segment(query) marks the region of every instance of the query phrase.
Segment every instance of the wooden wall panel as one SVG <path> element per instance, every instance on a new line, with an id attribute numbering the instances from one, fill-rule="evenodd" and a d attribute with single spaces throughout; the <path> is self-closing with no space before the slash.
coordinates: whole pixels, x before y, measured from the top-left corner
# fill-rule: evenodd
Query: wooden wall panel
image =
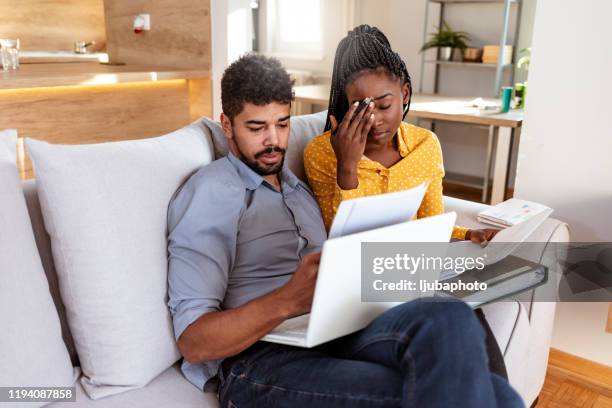
<path id="1" fill-rule="evenodd" d="M 107 50 L 111 62 L 120 63 L 150 64 L 170 67 L 210 69 L 211 54 L 210 5 L 209 0 L 169 0 L 165 1 L 153 0 L 104 0 L 105 18 L 107 42 Z M 134 34 L 132 26 L 134 16 L 145 12 L 151 15 L 151 31 L 138 34 Z"/>
<path id="2" fill-rule="evenodd" d="M 0 91 L 0 129 L 16 128 L 20 137 L 30 137 L 55 143 L 73 144 L 144 138 L 158 136 L 177 129 L 191 122 L 189 103 L 189 86 L 187 80 L 174 80 L 151 83 L 138 83 L 109 85 L 38 88 Z M 29 178 L 34 176 L 30 161 L 21 148 L 18 152 L 18 163 L 22 178 Z"/>
<path id="3" fill-rule="evenodd" d="M 204 116 L 212 118 L 212 81 L 209 79 L 193 79 L 188 81 L 189 91 L 189 97 L 190 115 L 192 122 Z"/>
<path id="4" fill-rule="evenodd" d="M 105 43 L 104 9 L 103 0 L 0 0 L 0 38 L 20 38 L 22 50 L 73 50 L 74 42 L 81 40 L 88 42 L 92 40 L 96 41 L 95 47 L 89 48 L 97 50 L 104 49 Z"/>

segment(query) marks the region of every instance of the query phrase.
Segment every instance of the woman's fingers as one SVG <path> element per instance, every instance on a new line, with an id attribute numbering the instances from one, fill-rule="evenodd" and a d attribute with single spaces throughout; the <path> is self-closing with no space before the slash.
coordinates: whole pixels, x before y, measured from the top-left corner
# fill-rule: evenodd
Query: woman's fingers
<path id="1" fill-rule="evenodd" d="M 360 113 L 361 119 L 359 120 L 355 119 L 354 122 L 358 122 L 355 130 L 352 134 L 352 136 L 351 140 L 354 141 L 358 142 L 360 140 L 360 136 L 365 123 L 361 114 L 364 111 L 368 109 L 366 108 Z"/>
<path id="2" fill-rule="evenodd" d="M 470 230 L 470 240 L 473 242 L 481 245 L 481 247 L 485 247 L 494 237 L 500 230 L 495 229 L 491 229 L 487 228 L 488 229 L 480 229 Z"/>
<path id="3" fill-rule="evenodd" d="M 492 240 L 499 231 L 500 230 L 494 229 L 485 229 L 485 235 L 487 240 Z"/>
<path id="4" fill-rule="evenodd" d="M 353 120 L 351 127 L 355 127 L 353 129 L 349 129 L 349 134 L 351 134 L 353 140 L 360 143 L 361 137 L 361 133 L 365 125 L 367 124 L 369 116 L 374 108 L 374 103 L 370 101 L 367 106 L 363 109 L 359 113 Z"/>
<path id="5" fill-rule="evenodd" d="M 341 130 L 346 131 L 348 130 L 349 126 L 351 123 L 351 119 L 353 115 L 359 104 L 359 102 L 356 102 L 351 105 L 349 109 L 345 115 L 340 125 Z"/>
<path id="6" fill-rule="evenodd" d="M 363 101 L 368 104 L 363 108 L 353 117 L 351 115 L 351 123 L 348 131 L 352 139 L 358 138 L 361 136 L 357 132 L 358 127 L 360 126 L 365 115 L 367 111 L 371 109 L 371 105 L 374 105 L 369 97 Z"/>
<path id="7" fill-rule="evenodd" d="M 372 114 L 373 108 L 373 102 L 364 110 L 366 111 L 361 119 L 353 137 L 353 140 L 357 143 L 364 144 L 372 124 L 371 123 L 373 112 Z"/>
<path id="8" fill-rule="evenodd" d="M 367 138 L 368 135 L 373 125 L 375 120 L 375 116 L 373 113 L 369 113 L 369 114 L 366 120 L 366 123 L 361 132 L 361 136 L 360 141 L 363 145 L 365 145 Z"/>

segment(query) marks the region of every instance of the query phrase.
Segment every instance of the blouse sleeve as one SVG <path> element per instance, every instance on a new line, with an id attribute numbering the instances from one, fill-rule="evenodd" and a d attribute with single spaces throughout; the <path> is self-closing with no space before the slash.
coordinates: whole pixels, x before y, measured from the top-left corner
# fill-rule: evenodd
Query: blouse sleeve
<path id="1" fill-rule="evenodd" d="M 329 231 L 334 217 L 341 202 L 348 199 L 367 196 L 366 188 L 359 188 L 348 190 L 343 190 L 337 185 L 336 174 L 336 162 L 335 157 L 324 149 L 320 144 L 321 139 L 317 138 L 312 141 L 304 150 L 304 166 L 310 187 L 311 187 L 321 210 L 326 230 Z"/>

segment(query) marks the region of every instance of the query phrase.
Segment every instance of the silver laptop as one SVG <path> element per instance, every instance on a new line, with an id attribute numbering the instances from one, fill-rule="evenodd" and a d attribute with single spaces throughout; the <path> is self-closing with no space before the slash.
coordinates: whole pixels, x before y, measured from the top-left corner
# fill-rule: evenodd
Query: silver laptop
<path id="1" fill-rule="evenodd" d="M 449 242 L 456 217 L 454 212 L 444 214 L 420 219 L 327 240 L 324 244 L 315 289 L 311 313 L 288 319 L 262 338 L 263 341 L 310 348 L 359 330 L 363 328 L 386 310 L 398 304 L 394 302 L 361 302 L 361 242 Z"/>

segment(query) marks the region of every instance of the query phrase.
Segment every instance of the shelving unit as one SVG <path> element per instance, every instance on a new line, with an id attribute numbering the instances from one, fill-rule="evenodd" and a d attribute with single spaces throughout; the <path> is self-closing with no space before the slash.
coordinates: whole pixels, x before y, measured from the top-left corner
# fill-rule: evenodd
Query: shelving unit
<path id="1" fill-rule="evenodd" d="M 497 69 L 497 64 L 482 63 L 476 62 L 449 61 L 425 60 L 425 64 L 435 64 L 453 66 L 466 66 L 472 68 L 490 68 Z M 502 67 L 503 69 L 512 68 L 515 64 L 504 64 Z"/>
<path id="2" fill-rule="evenodd" d="M 449 4 L 465 4 L 470 3 L 474 4 L 499 3 L 503 5 L 503 10 L 502 29 L 499 42 L 500 48 L 500 52 L 497 64 L 490 64 L 469 62 L 449 61 L 439 61 L 439 50 L 436 60 L 425 60 L 425 53 L 422 53 L 421 60 L 419 93 L 423 93 L 423 89 L 425 69 L 425 64 L 435 64 L 434 93 L 438 93 L 440 77 L 440 66 L 469 68 L 480 69 L 496 69 L 493 95 L 499 95 L 505 69 L 510 69 L 510 83 L 512 83 L 514 75 L 513 69 L 517 54 L 517 49 L 518 33 L 520 28 L 521 2 L 518 0 L 426 0 L 425 20 L 425 25 L 423 33 L 423 43 L 427 42 L 428 32 L 428 28 L 427 24 L 429 17 L 431 3 L 438 3 L 440 7 L 439 23 L 437 27 L 441 27 L 444 19 L 445 6 Z M 505 49 L 508 40 L 509 22 L 512 4 L 516 5 L 517 20 L 513 44 L 513 48 L 512 63 L 503 65 Z"/>
<path id="3" fill-rule="evenodd" d="M 436 60 L 426 59 L 424 51 L 421 55 L 419 93 L 423 93 L 424 76 L 426 64 L 435 64 L 434 86 L 433 93 L 438 95 L 441 72 L 441 67 L 450 69 L 454 67 L 472 69 L 478 74 L 495 69 L 495 78 L 492 95 L 499 96 L 505 71 L 510 70 L 510 85 L 514 80 L 514 66 L 518 53 L 517 47 L 521 16 L 521 8 L 522 4 L 520 0 L 426 0 L 423 36 L 423 44 L 427 41 L 429 29 L 428 25 L 431 3 L 439 3 L 440 10 L 438 22 L 438 27 L 442 27 L 446 6 L 450 4 L 481 4 L 498 3 L 503 6 L 502 25 L 499 41 L 500 50 L 497 64 L 455 61 L 440 61 L 440 53 L 438 49 Z M 509 172 L 511 153 L 510 149 L 514 136 L 514 129 L 506 129 L 500 134 L 500 128 L 489 124 L 488 131 L 484 177 L 483 178 L 481 202 L 486 202 L 489 186 L 490 177 L 500 173 L 501 164 L 497 163 L 492 169 L 494 153 L 496 162 L 504 157 L 507 163 L 506 176 Z M 513 5 L 515 6 L 516 18 L 515 32 L 512 44 L 508 44 L 509 20 Z M 468 186 L 475 186 L 474 177 L 462 177 L 455 175 L 452 179 L 452 183 Z M 513 50 L 511 63 L 503 64 L 506 45 L 513 45 Z M 504 192 L 493 191 L 491 197 L 492 203 L 503 201 L 505 190 L 504 184 Z M 431 129 L 435 131 L 435 120 L 431 121 Z M 467 28 L 460 27 L 464 32 Z"/>

